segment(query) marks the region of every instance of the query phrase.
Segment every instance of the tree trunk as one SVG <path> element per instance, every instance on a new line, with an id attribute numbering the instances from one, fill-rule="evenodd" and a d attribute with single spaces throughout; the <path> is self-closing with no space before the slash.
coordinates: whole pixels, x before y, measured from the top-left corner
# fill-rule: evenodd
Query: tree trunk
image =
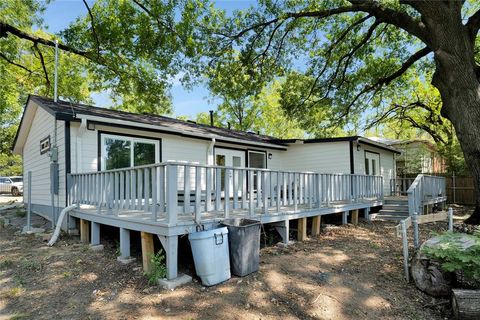
<path id="1" fill-rule="evenodd" d="M 442 270 L 439 262 L 429 258 L 421 251 L 425 246 L 430 247 L 434 246 L 438 244 L 438 237 L 434 237 L 426 241 L 418 250 L 412 260 L 411 271 L 412 277 L 418 289 L 434 297 L 441 297 L 450 295 L 452 285 L 454 281 L 454 274 Z"/>
<path id="2" fill-rule="evenodd" d="M 471 172 L 474 180 L 476 204 L 476 209 L 470 218 L 466 222 L 480 224 L 480 86 L 475 58 L 475 39 L 461 21 L 461 2 L 427 2 L 418 1 L 411 4 L 422 13 L 422 19 L 430 35 L 428 46 L 432 49 L 434 54 L 435 70 L 431 83 L 439 90 L 442 98 L 442 115 L 451 121 L 454 127 L 465 157 L 465 161 Z"/>
<path id="3" fill-rule="evenodd" d="M 459 289 L 453 290 L 452 301 L 452 307 L 455 319 L 462 319 L 469 320 L 480 319 L 480 290 L 464 290 Z"/>

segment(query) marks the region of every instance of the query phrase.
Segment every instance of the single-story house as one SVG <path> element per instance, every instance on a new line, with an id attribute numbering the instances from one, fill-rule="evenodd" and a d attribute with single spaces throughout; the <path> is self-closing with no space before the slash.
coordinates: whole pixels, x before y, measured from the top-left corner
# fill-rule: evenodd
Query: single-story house
<path id="1" fill-rule="evenodd" d="M 49 98 L 32 95 L 28 98 L 13 146 L 13 152 L 23 157 L 25 181 L 25 203 L 28 199 L 28 189 L 27 172 L 32 171 L 31 202 L 33 211 L 51 218 L 53 204 L 57 213 L 67 205 L 67 174 L 88 172 L 136 166 L 169 161 L 238 167 L 263 168 L 275 170 L 310 171 L 314 172 L 374 175 L 382 176 L 384 180 L 383 187 L 386 195 L 389 191 L 389 180 L 394 178 L 396 170 L 396 157 L 400 152 L 388 145 L 359 136 L 319 139 L 293 139 L 285 140 L 263 135 L 226 129 L 150 114 L 137 114 L 64 101 L 55 102 Z"/>

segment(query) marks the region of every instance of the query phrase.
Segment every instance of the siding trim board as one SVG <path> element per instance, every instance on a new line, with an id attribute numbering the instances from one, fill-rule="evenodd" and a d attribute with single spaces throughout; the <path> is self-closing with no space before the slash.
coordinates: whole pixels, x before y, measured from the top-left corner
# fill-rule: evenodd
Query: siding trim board
<path id="1" fill-rule="evenodd" d="M 65 121 L 64 129 L 65 131 L 64 137 L 65 141 L 65 186 L 66 190 L 65 195 L 65 206 L 67 206 L 68 202 L 68 187 L 69 189 L 68 180 L 68 176 L 71 172 L 71 140 L 70 123 L 69 121 Z"/>
<path id="2" fill-rule="evenodd" d="M 353 142 L 351 139 L 349 142 L 349 146 L 350 164 L 350 173 L 353 174 L 355 173 L 354 166 L 354 157 L 353 146 Z"/>

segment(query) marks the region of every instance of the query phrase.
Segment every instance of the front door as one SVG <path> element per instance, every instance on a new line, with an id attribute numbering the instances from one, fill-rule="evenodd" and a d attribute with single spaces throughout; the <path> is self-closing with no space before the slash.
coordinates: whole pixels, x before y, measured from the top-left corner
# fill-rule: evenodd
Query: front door
<path id="1" fill-rule="evenodd" d="M 215 148 L 215 165 L 219 166 L 234 167 L 245 167 L 245 152 L 243 151 L 227 149 L 219 148 Z M 230 174 L 229 185 L 229 197 L 233 197 L 233 192 L 235 188 L 241 192 L 238 187 L 239 181 L 239 173 L 235 171 L 235 179 L 232 178 L 234 173 L 230 169 L 229 176 Z M 225 197 L 225 170 L 221 170 L 221 185 L 222 197 Z M 235 186 L 234 184 L 234 180 L 235 180 Z"/>
<path id="2" fill-rule="evenodd" d="M 379 175 L 380 173 L 380 167 L 379 169 L 380 163 L 380 155 L 377 153 L 370 152 L 366 151 L 365 154 L 365 174 L 368 175 Z"/>

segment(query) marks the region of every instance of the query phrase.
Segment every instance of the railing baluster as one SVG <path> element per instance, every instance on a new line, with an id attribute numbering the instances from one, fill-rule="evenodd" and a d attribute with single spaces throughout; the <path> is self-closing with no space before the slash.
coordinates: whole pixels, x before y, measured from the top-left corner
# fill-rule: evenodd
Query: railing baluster
<path id="1" fill-rule="evenodd" d="M 166 169 L 167 169 L 166 176 L 166 187 L 167 185 L 166 194 L 166 200 L 167 204 L 166 213 L 166 222 L 169 224 L 177 224 L 178 199 L 178 195 L 177 174 L 178 170 L 177 165 L 173 164 L 167 164 Z"/>
<path id="2" fill-rule="evenodd" d="M 144 212 L 150 212 L 150 170 L 146 168 L 144 170 L 143 168 L 144 176 Z"/>
<path id="3" fill-rule="evenodd" d="M 249 192 L 249 216 L 252 217 L 254 216 L 254 171 L 252 170 L 248 170 L 249 177 L 248 180 L 249 188 L 248 186 Z"/>
<path id="4" fill-rule="evenodd" d="M 212 175 L 213 169 L 207 167 L 206 170 L 206 192 L 205 211 L 207 212 L 212 210 L 211 206 L 212 196 Z"/>
<path id="5" fill-rule="evenodd" d="M 137 173 L 137 204 L 136 209 L 140 211 L 142 208 L 143 191 L 143 177 L 142 170 L 138 170 Z"/>
<path id="6" fill-rule="evenodd" d="M 162 188 L 158 188 L 157 174 L 159 167 L 153 167 L 151 168 L 152 188 L 152 207 L 151 205 L 152 219 L 153 221 L 157 221 L 158 215 L 158 202 L 157 204 L 158 189 L 162 190 L 160 189 Z"/>
<path id="7" fill-rule="evenodd" d="M 269 190 L 267 173 L 266 171 L 262 171 L 261 173 L 262 177 L 262 199 L 263 205 L 262 203 L 263 209 L 263 213 L 266 214 L 268 213 L 268 196 L 269 196 L 268 192 Z"/>
<path id="8" fill-rule="evenodd" d="M 224 181 L 225 192 L 224 201 L 224 216 L 225 218 L 229 218 L 229 211 L 230 203 L 229 205 L 230 199 L 230 174 L 230 169 L 226 168 L 225 170 Z"/>
<path id="9" fill-rule="evenodd" d="M 158 187 L 157 191 L 158 197 L 158 207 L 161 213 L 162 212 L 166 212 L 166 187 L 167 189 L 166 180 L 166 170 L 167 170 L 165 165 L 161 165 L 163 166 L 157 168 L 158 174 L 158 181 L 157 183 Z"/>
<path id="10" fill-rule="evenodd" d="M 247 196 L 248 198 L 247 191 L 247 176 L 248 172 L 244 169 L 241 169 L 240 173 L 241 173 L 242 192 L 241 194 L 242 196 L 241 200 L 242 204 L 241 207 L 242 209 L 246 209 L 247 207 Z"/>
<path id="11" fill-rule="evenodd" d="M 222 207 L 221 202 L 221 180 L 222 182 L 221 175 L 222 169 L 220 168 L 216 168 L 216 176 L 215 178 L 216 182 L 214 186 L 214 190 L 216 191 L 215 204 L 215 210 L 220 211 Z"/>
<path id="12" fill-rule="evenodd" d="M 202 196 L 201 191 L 202 172 L 202 168 L 196 165 L 195 170 L 195 221 L 200 224 L 201 218 L 201 208 Z"/>
<path id="13" fill-rule="evenodd" d="M 126 177 L 125 186 L 126 190 L 125 195 L 125 209 L 129 210 L 131 207 L 131 170 L 127 170 L 125 173 Z"/>
<path id="14" fill-rule="evenodd" d="M 278 214 L 280 211 L 281 193 L 281 185 L 280 178 L 281 176 L 280 172 L 277 171 L 276 174 L 277 181 L 276 182 L 276 210 Z"/>
<path id="15" fill-rule="evenodd" d="M 190 166 L 185 165 L 184 168 L 184 197 L 183 195 L 184 200 L 184 204 L 183 209 L 184 213 L 190 213 L 191 211 L 191 190 L 190 177 L 191 169 L 190 171 Z"/>
<path id="16" fill-rule="evenodd" d="M 232 175 L 233 193 L 233 209 L 238 209 L 238 191 L 239 189 L 238 173 L 237 169 L 232 169 Z"/>

